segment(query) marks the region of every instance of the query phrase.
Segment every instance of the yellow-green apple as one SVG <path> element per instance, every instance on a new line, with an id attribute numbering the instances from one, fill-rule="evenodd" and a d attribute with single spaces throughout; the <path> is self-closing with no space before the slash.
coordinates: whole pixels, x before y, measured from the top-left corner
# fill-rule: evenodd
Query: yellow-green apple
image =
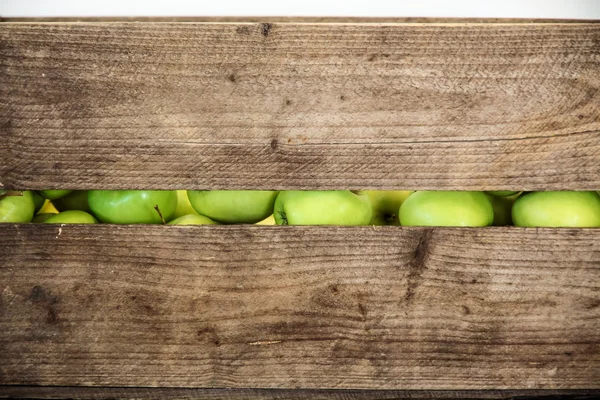
<path id="1" fill-rule="evenodd" d="M 34 216 L 35 204 L 35 200 L 32 191 L 14 191 L 2 190 L 0 193 L 0 222 L 11 223 L 15 223 L 30 222 Z"/>
<path id="2" fill-rule="evenodd" d="M 84 211 L 78 210 L 67 210 L 51 216 L 43 221 L 44 223 L 53 224 L 94 224 L 98 222 L 92 215 Z"/>
<path id="3" fill-rule="evenodd" d="M 72 190 L 41 190 L 37 192 L 37 193 L 46 199 L 50 200 L 54 200 L 63 197 L 72 192 Z"/>
<path id="4" fill-rule="evenodd" d="M 43 205 L 39 211 L 38 209 L 38 214 L 44 214 L 48 213 L 57 214 L 59 211 L 54 207 L 53 203 L 49 200 L 45 199 L 45 201 Z"/>
<path id="5" fill-rule="evenodd" d="M 493 208 L 488 198 L 483 192 L 455 191 L 417 191 L 408 197 L 400 207 L 400 223 L 404 226 L 486 226 L 492 225 L 494 218 Z"/>
<path id="6" fill-rule="evenodd" d="M 177 193 L 173 191 L 145 190 L 90 190 L 88 193 L 88 204 L 93 213 L 101 222 L 117 224 L 159 224 L 171 220 L 177 205 Z"/>
<path id="7" fill-rule="evenodd" d="M 282 191 L 275 202 L 274 213 L 274 219 L 278 225 L 367 225 L 371 222 L 372 214 L 372 206 L 367 194 L 356 193 L 346 190 L 338 191 Z"/>
<path id="8" fill-rule="evenodd" d="M 192 214 L 199 215 L 196 211 L 192 206 L 189 200 L 188 195 L 186 190 L 176 190 L 178 199 L 177 203 L 177 207 L 173 216 L 174 219 L 184 216 Z"/>
<path id="9" fill-rule="evenodd" d="M 589 191 L 548 191 L 546 192 L 533 192 L 522 195 L 515 202 L 512 209 L 512 216 L 514 225 L 524 227 L 575 227 L 579 228 L 590 227 L 600 227 L 600 197 L 597 192 Z"/>
<path id="10" fill-rule="evenodd" d="M 276 225 L 276 223 L 273 215 L 271 215 L 269 216 L 263 220 L 256 223 L 258 225 Z"/>
<path id="11" fill-rule="evenodd" d="M 227 224 L 240 223 L 253 224 L 264 219 L 273 213 L 273 205 L 278 194 L 278 191 L 256 191 L 252 190 L 242 191 L 214 190 L 210 191 L 188 191 L 188 197 L 192 206 L 198 214 L 206 216 L 215 221 Z"/>
<path id="12" fill-rule="evenodd" d="M 205 216 L 194 213 L 195 214 L 190 214 L 178 217 L 167 223 L 170 225 L 197 225 L 214 224 L 218 223 L 214 221 Z"/>

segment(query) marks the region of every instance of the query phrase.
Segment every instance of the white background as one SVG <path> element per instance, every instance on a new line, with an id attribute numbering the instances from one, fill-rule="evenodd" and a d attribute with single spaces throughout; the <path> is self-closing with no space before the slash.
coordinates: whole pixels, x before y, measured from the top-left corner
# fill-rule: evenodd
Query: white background
<path id="1" fill-rule="evenodd" d="M 96 0 L 0 0 L 0 16 L 9 17 L 49 17 L 70 16 L 74 17 L 97 16 L 352 16 L 375 17 L 460 17 L 525 18 L 600 19 L 600 0 L 448 0 L 307 0 L 297 1 L 273 0 Z"/>

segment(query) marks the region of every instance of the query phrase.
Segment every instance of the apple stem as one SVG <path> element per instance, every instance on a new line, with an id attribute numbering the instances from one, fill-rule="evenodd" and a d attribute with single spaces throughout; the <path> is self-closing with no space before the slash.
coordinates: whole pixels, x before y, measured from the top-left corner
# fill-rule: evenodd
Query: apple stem
<path id="1" fill-rule="evenodd" d="M 11 192 L 7 191 L 3 193 L 0 193 L 0 199 L 7 197 L 21 197 L 23 196 L 23 192 L 21 191 L 15 192 Z"/>
<path id="2" fill-rule="evenodd" d="M 156 210 L 159 215 L 162 222 L 162 224 L 166 224 L 166 222 L 160 210 L 158 205 L 155 205 L 154 208 Z"/>

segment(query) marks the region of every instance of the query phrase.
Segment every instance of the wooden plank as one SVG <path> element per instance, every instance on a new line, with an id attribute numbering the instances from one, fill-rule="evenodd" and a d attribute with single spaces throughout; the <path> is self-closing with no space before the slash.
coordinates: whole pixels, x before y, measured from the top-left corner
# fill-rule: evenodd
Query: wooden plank
<path id="1" fill-rule="evenodd" d="M 150 226 L 53 226 L 0 225 L 0 385 L 128 386 L 230 388 L 459 390 L 478 389 L 600 389 L 600 229 L 441 228 L 299 227 L 224 226 L 204 227 Z"/>
<path id="2" fill-rule="evenodd" d="M 437 23 L 452 24 L 456 23 L 471 24 L 483 23 L 488 24 L 492 23 L 501 24 L 538 24 L 542 23 L 555 24 L 581 24 L 600 23 L 600 20 L 590 19 L 549 19 L 539 18 L 535 19 L 525 18 L 444 18 L 422 17 L 321 17 L 309 16 L 301 17 L 295 16 L 289 17 L 281 16 L 198 16 L 160 17 L 156 16 L 148 17 L 138 16 L 116 17 L 0 17 L 0 22 L 23 22 L 27 23 L 62 22 L 70 23 L 77 22 L 81 23 L 96 22 L 177 22 L 250 23 L 261 23 L 265 22 L 274 23 L 342 23 L 360 24 L 369 23 L 379 24 L 384 23 L 403 24 L 407 23 L 428 24 Z"/>
<path id="3" fill-rule="evenodd" d="M 600 26 L 596 23 L 372 23 L 117 22 L 5 22 L 0 27 L 0 182 L 7 188 L 74 188 L 305 189 L 516 189 L 535 190 L 600 188 Z"/>
<path id="4" fill-rule="evenodd" d="M 67 399 L 75 398 L 84 400 L 147 399 L 168 400 L 172 399 L 233 400 L 386 400 L 419 399 L 513 399 L 518 396 L 518 400 L 542 399 L 547 400 L 570 399 L 574 400 L 597 399 L 600 394 L 599 390 L 495 390 L 473 391 L 464 390 L 448 391 L 413 391 L 391 390 L 343 390 L 271 389 L 208 389 L 174 388 L 73 387 L 11 386 L 0 386 L 0 398 L 39 399 Z"/>

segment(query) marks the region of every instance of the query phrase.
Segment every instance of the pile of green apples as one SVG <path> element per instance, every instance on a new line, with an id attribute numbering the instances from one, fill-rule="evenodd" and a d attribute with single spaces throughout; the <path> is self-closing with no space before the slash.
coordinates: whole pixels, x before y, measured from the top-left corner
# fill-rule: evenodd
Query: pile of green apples
<path id="1" fill-rule="evenodd" d="M 13 191 L 1 190 L 0 195 L 0 222 L 21 223 L 26 222 L 60 224 L 89 224 L 98 222 L 116 224 L 161 224 L 184 225 L 210 224 L 315 225 L 342 225 L 346 226 L 377 225 L 480 227 L 512 225 L 524 227 L 600 227 L 600 194 L 592 191 L 515 192 L 511 191 L 482 192 L 464 191 L 351 191 L 347 190 L 331 191 L 209 191 L 185 190 L 169 191 L 139 190 L 108 191 L 104 190 L 77 191 L 65 190 Z"/>

